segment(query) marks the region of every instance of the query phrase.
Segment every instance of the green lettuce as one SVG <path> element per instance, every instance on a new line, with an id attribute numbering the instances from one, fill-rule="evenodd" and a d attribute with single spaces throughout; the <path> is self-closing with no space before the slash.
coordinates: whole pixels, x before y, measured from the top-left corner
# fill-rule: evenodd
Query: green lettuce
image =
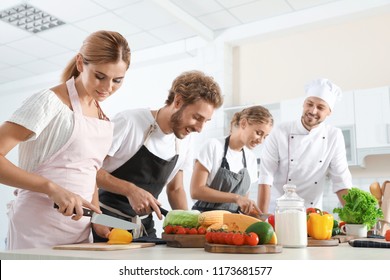
<path id="1" fill-rule="evenodd" d="M 193 228 L 193 227 L 197 228 L 199 225 L 198 221 L 198 217 L 200 213 L 200 211 L 196 210 L 170 210 L 164 220 L 163 225 L 164 228 L 167 225 L 180 225 L 184 227 L 186 227 Z"/>
<path id="2" fill-rule="evenodd" d="M 345 201 L 345 206 L 333 209 L 333 212 L 338 214 L 339 218 L 349 224 L 365 224 L 369 230 L 376 224 L 378 218 L 383 218 L 383 214 L 382 210 L 378 207 L 378 203 L 375 197 L 371 194 L 358 188 L 353 188 L 348 191 L 348 194 L 342 196 Z"/>

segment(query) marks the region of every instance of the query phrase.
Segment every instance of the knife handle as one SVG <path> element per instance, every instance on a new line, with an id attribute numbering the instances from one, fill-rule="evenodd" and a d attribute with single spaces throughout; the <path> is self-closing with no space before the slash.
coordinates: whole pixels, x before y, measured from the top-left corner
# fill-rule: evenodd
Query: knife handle
<path id="1" fill-rule="evenodd" d="M 159 206 L 159 209 L 161 213 L 163 216 L 167 216 L 168 212 L 169 211 Z"/>
<path id="2" fill-rule="evenodd" d="M 82 210 L 83 208 L 83 216 L 87 216 L 92 217 L 92 216 L 94 212 L 91 210 L 83 207 Z M 59 207 L 55 202 L 54 204 L 54 208 L 59 209 Z M 74 209 L 73 213 L 76 214 L 76 210 Z"/>

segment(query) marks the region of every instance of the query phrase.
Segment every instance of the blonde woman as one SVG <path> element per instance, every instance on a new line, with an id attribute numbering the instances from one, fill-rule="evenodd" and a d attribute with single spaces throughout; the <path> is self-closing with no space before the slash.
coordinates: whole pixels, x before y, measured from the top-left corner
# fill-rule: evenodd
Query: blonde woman
<path id="1" fill-rule="evenodd" d="M 126 39 L 117 32 L 105 31 L 97 31 L 86 38 L 79 52 L 70 62 L 63 72 L 62 83 L 50 89 L 43 90 L 29 97 L 13 115 L 0 126 L 0 183 L 17 188 L 16 197 L 10 204 L 8 213 L 9 219 L 9 228 L 7 242 L 7 249 L 32 248 L 74 243 L 92 242 L 92 237 L 90 219 L 81 215 L 83 206 L 99 212 L 96 173 L 100 168 L 112 142 L 113 126 L 101 109 L 99 103 L 115 93 L 121 86 L 130 62 L 130 50 Z M 5 156 L 19 144 L 19 166 L 13 165 Z M 54 203 L 58 205 L 58 210 L 53 207 Z"/>
<path id="2" fill-rule="evenodd" d="M 219 210 L 227 210 L 233 212 L 241 211 L 246 214 L 251 214 L 254 210 L 260 213 L 256 203 L 248 198 L 249 189 L 251 184 L 257 181 L 257 163 L 255 155 L 251 150 L 263 142 L 270 132 L 273 126 L 273 117 L 267 109 L 261 106 L 253 106 L 236 113 L 231 122 L 231 134 L 222 142 L 216 139 L 212 139 L 207 142 L 196 158 L 191 184 L 191 197 L 197 201 L 192 208 L 200 211 Z"/>

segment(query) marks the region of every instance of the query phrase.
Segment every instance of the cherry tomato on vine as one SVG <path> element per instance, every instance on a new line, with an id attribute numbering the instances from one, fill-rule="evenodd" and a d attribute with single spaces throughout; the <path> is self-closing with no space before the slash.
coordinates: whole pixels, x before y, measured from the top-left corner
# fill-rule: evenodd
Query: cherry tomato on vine
<path id="1" fill-rule="evenodd" d="M 198 234 L 198 230 L 195 228 L 190 228 L 188 232 L 186 233 L 191 234 Z"/>
<path id="2" fill-rule="evenodd" d="M 170 234 L 173 233 L 174 227 L 172 225 L 168 225 L 164 227 L 164 231 L 166 234 Z"/>
<path id="3" fill-rule="evenodd" d="M 207 242 L 209 243 L 213 243 L 213 237 L 212 239 L 213 235 L 213 232 L 209 231 L 208 233 L 207 231 L 205 237 Z"/>
<path id="4" fill-rule="evenodd" d="M 239 246 L 244 245 L 245 241 L 245 239 L 244 234 L 236 232 L 238 233 L 234 233 L 233 238 L 232 237 L 233 244 Z"/>
<path id="5" fill-rule="evenodd" d="M 232 232 L 227 232 L 227 234 L 225 236 L 225 244 L 230 245 L 234 245 L 232 238 L 233 238 L 234 233 Z"/>
<path id="6" fill-rule="evenodd" d="M 176 226 L 176 229 L 174 230 L 176 234 L 186 234 L 186 229 L 184 227 L 180 226 Z"/>
<path id="7" fill-rule="evenodd" d="M 249 232 L 251 233 L 245 234 L 245 243 L 246 245 L 255 246 L 259 243 L 259 239 L 258 235 L 254 232 Z"/>

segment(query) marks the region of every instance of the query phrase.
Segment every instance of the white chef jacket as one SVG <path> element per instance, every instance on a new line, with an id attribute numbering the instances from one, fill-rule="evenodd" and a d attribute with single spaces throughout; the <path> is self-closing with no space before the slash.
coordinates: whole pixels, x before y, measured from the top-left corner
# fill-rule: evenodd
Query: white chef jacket
<path id="1" fill-rule="evenodd" d="M 284 195 L 283 184 L 293 184 L 297 186 L 297 193 L 305 202 L 305 207 L 316 207 L 322 209 L 322 200 L 325 180 L 328 173 L 332 182 L 333 192 L 352 187 L 352 177 L 348 167 L 344 138 L 340 129 L 323 123 L 309 131 L 302 125 L 301 120 L 291 122 L 283 123 L 273 129 L 265 141 L 261 152 L 260 163 L 259 178 L 258 183 L 271 185 L 271 195 L 269 212 L 274 212 L 275 209 L 276 199 Z"/>

